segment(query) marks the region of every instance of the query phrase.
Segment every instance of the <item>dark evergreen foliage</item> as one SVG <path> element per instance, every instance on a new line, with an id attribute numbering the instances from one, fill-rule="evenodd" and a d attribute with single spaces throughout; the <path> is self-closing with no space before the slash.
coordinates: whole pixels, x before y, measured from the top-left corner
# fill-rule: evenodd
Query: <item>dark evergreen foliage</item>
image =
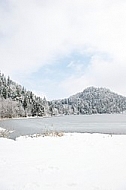
<path id="1" fill-rule="evenodd" d="M 9 77 L 7 78 L 2 74 L 0 72 L 0 118 L 24 117 L 29 116 L 51 116 L 61 114 L 67 115 L 70 114 L 89 114 L 118 113 L 123 113 L 126 109 L 126 97 L 124 97 L 115 93 L 114 93 L 107 89 L 103 88 L 98 88 L 90 87 L 86 89 L 82 92 L 78 93 L 75 95 L 68 98 L 63 99 L 59 100 L 47 101 L 44 97 L 43 99 L 34 95 L 31 91 L 27 91 L 25 88 L 18 84 L 12 81 Z"/>
<path id="2" fill-rule="evenodd" d="M 126 97 L 124 97 L 115 93 L 111 92 L 110 90 L 105 88 L 101 88 L 89 87 L 82 92 L 70 97 L 67 99 L 66 99 L 55 101 L 52 102 L 53 106 L 59 110 L 60 108 L 60 113 L 67 114 L 102 114 L 109 113 L 107 114 L 114 113 L 123 113 L 126 109 Z"/>
<path id="3" fill-rule="evenodd" d="M 48 103 L 45 98 L 43 99 L 39 97 L 37 97 L 30 91 L 26 91 L 25 88 L 18 84 L 12 81 L 8 76 L 7 80 L 3 73 L 2 75 L 0 72 L 0 117 L 3 118 L 8 117 L 6 118 L 16 117 L 35 116 L 43 116 L 49 113 L 47 112 L 49 111 L 44 112 L 46 111 L 44 110 L 48 110 Z"/>

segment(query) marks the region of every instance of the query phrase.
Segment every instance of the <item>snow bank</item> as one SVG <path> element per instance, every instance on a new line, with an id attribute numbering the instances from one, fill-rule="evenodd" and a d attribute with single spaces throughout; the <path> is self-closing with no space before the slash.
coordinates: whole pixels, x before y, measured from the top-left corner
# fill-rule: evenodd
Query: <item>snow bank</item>
<path id="1" fill-rule="evenodd" d="M 117 135 L 89 134 L 74 134 L 66 134 L 62 137 L 46 137 L 32 138 L 20 137 L 15 141 L 7 139 L 0 138 L 0 190 L 67 190 L 126 190 L 126 185 L 125 181 L 126 177 L 126 135 Z"/>
<path id="2" fill-rule="evenodd" d="M 6 130 L 0 127 L 0 132 L 3 131 L 4 131 Z"/>

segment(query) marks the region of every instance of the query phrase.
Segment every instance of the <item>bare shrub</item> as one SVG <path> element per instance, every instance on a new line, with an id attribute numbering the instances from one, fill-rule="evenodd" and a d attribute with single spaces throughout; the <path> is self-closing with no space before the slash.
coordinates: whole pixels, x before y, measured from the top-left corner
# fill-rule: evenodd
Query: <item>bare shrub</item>
<path id="1" fill-rule="evenodd" d="M 49 136 L 60 137 L 64 135 L 63 132 L 53 131 L 48 131 L 44 133 L 44 136 Z"/>
<path id="2" fill-rule="evenodd" d="M 10 134 L 9 130 L 1 130 L 0 133 L 0 137 L 5 138 L 9 138 L 9 134 Z"/>
<path id="3" fill-rule="evenodd" d="M 63 132 L 51 131 L 45 131 L 47 132 L 37 134 L 29 135 L 28 137 L 34 138 L 35 136 L 35 138 L 40 137 L 50 136 L 51 137 L 61 137 L 65 134 Z"/>

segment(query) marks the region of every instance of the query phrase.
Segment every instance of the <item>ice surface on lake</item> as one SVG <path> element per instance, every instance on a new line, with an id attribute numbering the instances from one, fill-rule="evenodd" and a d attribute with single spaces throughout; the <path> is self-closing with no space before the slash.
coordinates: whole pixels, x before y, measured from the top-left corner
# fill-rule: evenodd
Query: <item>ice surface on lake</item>
<path id="1" fill-rule="evenodd" d="M 48 130 L 60 131 L 69 132 L 80 132 L 97 133 L 126 134 L 126 114 L 106 114 L 102 115 L 96 114 L 98 115 L 72 115 L 56 117 L 44 118 L 34 118 L 16 119 L 12 119 L 1 121 L 0 122 L 0 126 L 9 130 L 14 131 L 9 137 L 14 138 L 21 135 L 25 135 L 29 134 L 40 133 L 44 132 Z"/>

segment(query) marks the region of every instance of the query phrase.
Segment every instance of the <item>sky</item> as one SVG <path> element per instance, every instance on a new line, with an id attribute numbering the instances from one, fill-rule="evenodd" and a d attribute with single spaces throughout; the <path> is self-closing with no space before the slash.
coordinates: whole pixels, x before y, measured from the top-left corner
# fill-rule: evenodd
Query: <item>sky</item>
<path id="1" fill-rule="evenodd" d="M 45 96 L 48 100 L 64 98 L 82 91 L 86 88 L 91 86 L 108 88 L 115 92 L 126 96 L 126 87 L 125 83 L 126 79 L 126 10 L 126 0 L 52 0 L 17 0 L 0 0 L 0 70 L 7 76 L 9 75 L 11 79 L 24 86 L 28 90 L 32 90 L 37 95 L 43 97 Z"/>

